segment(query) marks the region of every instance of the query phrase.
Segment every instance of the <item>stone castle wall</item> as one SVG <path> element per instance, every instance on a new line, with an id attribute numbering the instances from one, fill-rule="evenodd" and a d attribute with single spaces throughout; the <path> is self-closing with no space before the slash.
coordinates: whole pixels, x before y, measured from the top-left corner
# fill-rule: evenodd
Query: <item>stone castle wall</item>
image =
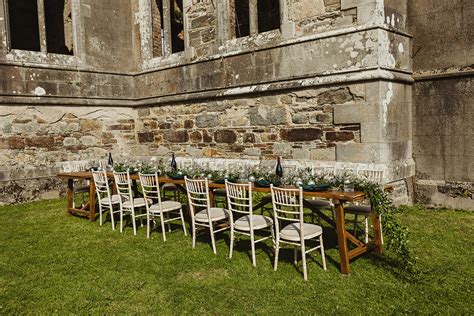
<path id="1" fill-rule="evenodd" d="M 410 3 L 410 30 L 414 35 L 413 47 L 414 61 L 414 75 L 415 81 L 413 95 L 413 122 L 414 158 L 417 166 L 416 201 L 428 205 L 470 209 L 474 209 L 474 137 L 472 125 L 474 117 L 473 67 L 474 63 L 474 44 L 473 40 L 474 20 L 474 3 L 470 1 L 452 1 L 439 3 L 432 7 L 432 1 L 421 0 Z"/>
<path id="2" fill-rule="evenodd" d="M 277 155 L 287 159 L 336 163 L 374 164 L 385 171 L 384 181 L 401 183 L 401 202 L 409 203 L 410 180 L 414 173 L 412 154 L 412 63 L 409 52 L 410 36 L 406 33 L 407 1 L 375 0 L 332 0 L 280 1 L 282 16 L 281 29 L 238 39 L 229 38 L 231 21 L 225 14 L 225 1 L 193 0 L 184 1 L 186 39 L 184 53 L 155 57 L 154 52 L 150 0 L 141 0 L 97 3 L 84 0 L 72 0 L 76 24 L 75 56 L 8 51 L 3 40 L 0 50 L 1 91 L 0 138 L 0 203 L 11 203 L 56 195 L 66 187 L 54 177 L 65 161 L 103 158 L 110 151 L 116 157 L 168 156 L 171 150 L 180 156 L 213 158 L 232 157 L 243 159 L 274 159 Z M 0 22 L 0 33 L 5 40 L 5 26 Z"/>

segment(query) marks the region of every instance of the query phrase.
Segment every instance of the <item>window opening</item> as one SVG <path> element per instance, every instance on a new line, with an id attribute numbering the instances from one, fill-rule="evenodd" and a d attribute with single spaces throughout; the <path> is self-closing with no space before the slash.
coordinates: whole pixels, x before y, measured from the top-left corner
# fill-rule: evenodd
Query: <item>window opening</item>
<path id="1" fill-rule="evenodd" d="M 280 27 L 280 6 L 278 0 L 258 0 L 257 4 L 258 18 L 258 31 L 259 33 L 281 28 Z"/>
<path id="2" fill-rule="evenodd" d="M 10 40 L 12 49 L 17 49 L 33 51 L 41 51 L 39 29 L 37 0 L 8 0 L 9 27 L 10 31 Z"/>
<path id="3" fill-rule="evenodd" d="M 153 45 L 153 57 L 160 57 L 164 55 L 165 45 L 164 29 L 163 10 L 163 0 L 152 0 L 152 23 Z"/>
<path id="4" fill-rule="evenodd" d="M 184 25 L 183 4 L 183 0 L 171 0 L 170 3 L 171 32 L 171 43 L 172 53 L 184 51 Z"/>
<path id="5" fill-rule="evenodd" d="M 59 54 L 73 55 L 72 24 L 72 13 L 70 0 L 44 0 L 44 4 L 45 24 L 46 32 L 47 52 Z"/>
<path id="6" fill-rule="evenodd" d="M 231 4 L 233 8 L 232 12 L 234 12 L 234 22 L 235 28 L 234 32 L 236 38 L 244 37 L 250 35 L 249 6 L 249 0 L 234 0 Z"/>

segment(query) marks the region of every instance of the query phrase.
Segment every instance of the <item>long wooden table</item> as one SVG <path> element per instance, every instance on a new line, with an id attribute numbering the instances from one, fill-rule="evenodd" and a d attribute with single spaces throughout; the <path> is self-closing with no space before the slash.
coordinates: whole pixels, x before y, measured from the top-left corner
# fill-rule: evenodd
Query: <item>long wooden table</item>
<path id="1" fill-rule="evenodd" d="M 332 200 L 335 207 L 336 220 L 335 221 L 310 204 L 306 202 L 305 206 L 317 213 L 323 219 L 335 228 L 338 236 L 338 246 L 340 258 L 340 269 L 342 274 L 348 275 L 350 272 L 350 260 L 357 257 L 371 249 L 380 254 L 383 250 L 381 232 L 381 224 L 378 215 L 372 210 L 371 218 L 373 227 L 373 237 L 367 244 L 346 230 L 345 220 L 344 203 L 362 201 L 365 197 L 364 193 L 359 191 L 351 192 L 335 191 L 309 192 L 305 191 L 304 196 L 309 198 L 314 197 L 324 198 Z M 67 211 L 69 215 L 76 214 L 88 217 L 91 222 L 95 221 L 95 186 L 91 172 L 69 172 L 57 174 L 58 177 L 67 179 Z M 90 185 L 89 192 L 89 202 L 79 209 L 73 207 L 74 191 L 74 180 L 78 179 L 89 180 Z M 167 177 L 159 177 L 160 183 L 173 183 L 182 187 L 184 184 L 184 180 L 174 180 Z M 270 193 L 270 188 L 253 187 L 253 191 L 257 192 Z M 209 187 L 213 189 L 218 188 L 224 188 L 225 184 L 219 184 L 210 182 Z M 136 182 L 139 178 L 137 174 L 132 174 L 130 178 Z M 356 247 L 349 250 L 348 242 L 350 242 Z M 263 202 L 255 207 L 256 209 L 268 202 Z M 210 190 L 212 200 L 212 190 Z M 113 178 L 112 174 L 108 175 Z"/>

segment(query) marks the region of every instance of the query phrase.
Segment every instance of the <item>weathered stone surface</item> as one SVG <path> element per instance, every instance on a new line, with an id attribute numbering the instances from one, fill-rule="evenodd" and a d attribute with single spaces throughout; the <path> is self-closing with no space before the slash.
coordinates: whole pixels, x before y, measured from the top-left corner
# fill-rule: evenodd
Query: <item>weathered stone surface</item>
<path id="1" fill-rule="evenodd" d="M 183 143 L 188 141 L 189 139 L 188 132 L 184 130 L 176 130 L 174 131 L 166 132 L 164 135 L 164 139 L 169 142 L 174 143 Z"/>
<path id="2" fill-rule="evenodd" d="M 308 123 L 308 116 L 306 114 L 302 113 L 294 113 L 292 117 L 292 122 L 295 124 L 304 124 Z"/>
<path id="3" fill-rule="evenodd" d="M 194 121 L 192 120 L 188 120 L 190 119 L 184 121 L 184 128 L 189 129 L 193 128 L 194 124 Z"/>
<path id="4" fill-rule="evenodd" d="M 232 144 L 236 142 L 237 138 L 237 136 L 235 132 L 231 130 L 219 130 L 214 133 L 214 138 L 217 143 L 223 143 Z"/>
<path id="5" fill-rule="evenodd" d="M 46 148 L 50 148 L 54 146 L 54 137 L 48 136 L 39 136 L 35 137 L 29 137 L 25 138 L 25 143 L 27 147 Z"/>
<path id="6" fill-rule="evenodd" d="M 141 143 L 149 143 L 154 142 L 154 133 L 152 132 L 138 132 L 137 134 L 138 142 Z"/>
<path id="7" fill-rule="evenodd" d="M 255 143 L 256 141 L 256 139 L 255 134 L 251 133 L 245 133 L 243 136 L 243 142 L 246 143 Z"/>
<path id="8" fill-rule="evenodd" d="M 338 89 L 334 89 L 323 92 L 318 95 L 317 98 L 319 104 L 341 104 L 355 100 L 354 99 L 354 97 L 351 92 L 349 88 L 336 88 Z"/>
<path id="9" fill-rule="evenodd" d="M 280 106 L 279 107 L 263 106 L 258 106 L 249 108 L 250 124 L 254 126 L 260 126 L 275 125 L 286 124 L 287 120 L 287 113 L 285 108 Z"/>
<path id="10" fill-rule="evenodd" d="M 171 123 L 167 122 L 164 122 L 159 124 L 159 129 L 170 129 L 171 127 Z"/>
<path id="11" fill-rule="evenodd" d="M 196 143 L 201 143 L 203 141 L 203 137 L 200 131 L 194 131 L 189 134 L 189 139 L 190 137 L 191 142 Z"/>
<path id="12" fill-rule="evenodd" d="M 280 133 L 280 137 L 284 140 L 292 142 L 320 140 L 323 134 L 321 129 L 317 128 L 296 128 L 292 129 L 282 129 Z"/>
<path id="13" fill-rule="evenodd" d="M 210 127 L 214 127 L 219 125 L 219 119 L 217 114 L 204 114 L 196 117 L 196 123 L 197 127 L 202 128 Z"/>
<path id="14" fill-rule="evenodd" d="M 325 137 L 327 141 L 335 142 L 342 141 L 347 141 L 352 140 L 354 139 L 354 135 L 352 132 L 344 131 L 338 131 L 334 132 L 330 131 L 332 132 L 327 132 L 325 133 Z"/>
<path id="15" fill-rule="evenodd" d="M 8 137 L 0 137 L 0 149 L 23 149 L 25 146 L 25 142 L 24 138 L 16 136 L 12 136 Z"/>

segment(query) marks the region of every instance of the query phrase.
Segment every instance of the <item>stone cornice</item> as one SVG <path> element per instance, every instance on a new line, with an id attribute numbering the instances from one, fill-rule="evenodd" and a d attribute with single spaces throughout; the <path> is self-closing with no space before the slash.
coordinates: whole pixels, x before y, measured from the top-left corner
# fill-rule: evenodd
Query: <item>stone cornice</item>
<path id="1" fill-rule="evenodd" d="M 77 105 L 98 106 L 110 106 L 137 107 L 189 101 L 216 98 L 220 98 L 273 91 L 303 88 L 340 84 L 349 84 L 358 82 L 375 81 L 386 81 L 399 82 L 410 84 L 414 82 L 411 73 L 393 69 L 374 67 L 348 71 L 342 71 L 329 74 L 322 74 L 285 80 L 270 82 L 254 85 L 239 86 L 235 87 L 200 91 L 161 96 L 155 96 L 147 98 L 114 98 L 80 97 L 42 96 L 1 94 L 0 104 L 11 105 L 28 105 L 35 104 L 55 106 Z"/>

